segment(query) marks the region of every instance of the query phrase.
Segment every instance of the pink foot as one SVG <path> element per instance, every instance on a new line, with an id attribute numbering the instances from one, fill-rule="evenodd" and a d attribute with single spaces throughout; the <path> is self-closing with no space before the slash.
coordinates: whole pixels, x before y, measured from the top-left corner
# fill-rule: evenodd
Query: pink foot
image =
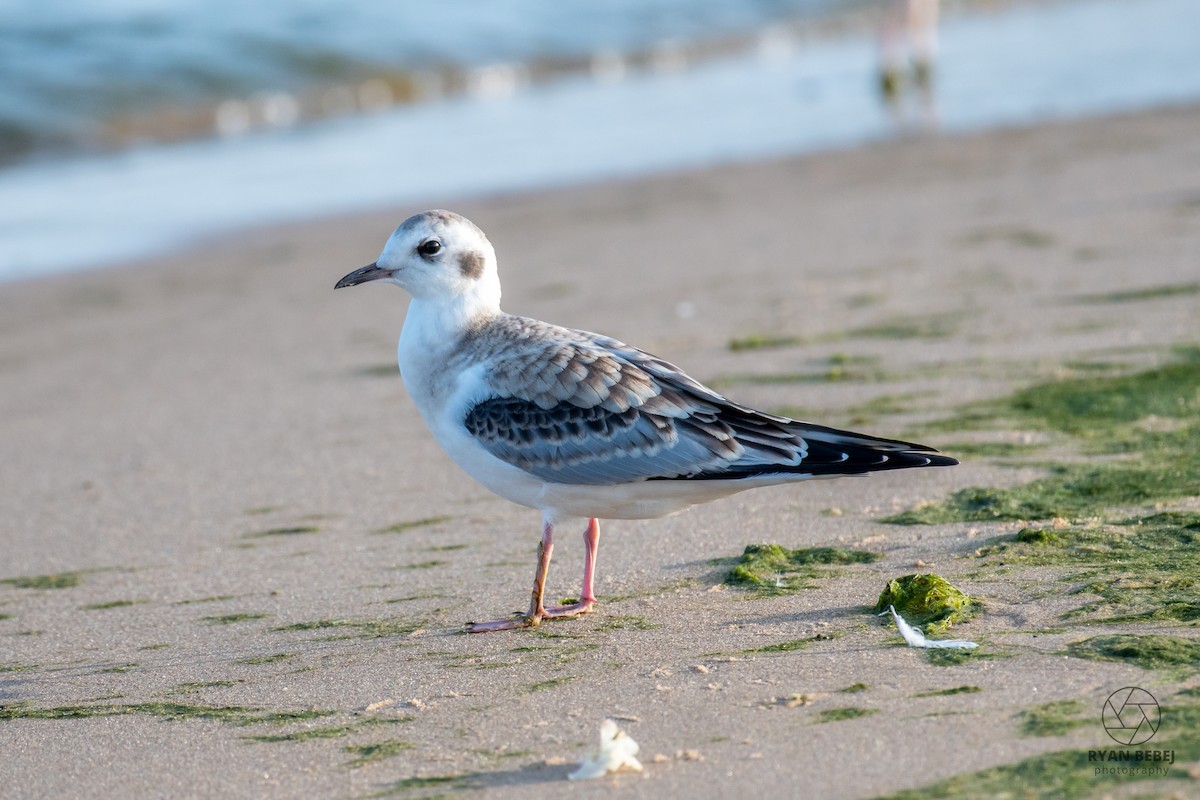
<path id="1" fill-rule="evenodd" d="M 574 603 L 565 605 L 548 607 L 544 609 L 544 618 L 548 619 L 561 618 L 574 618 L 591 612 L 594 603 L 594 599 L 587 599 Z"/>
<path id="2" fill-rule="evenodd" d="M 526 615 L 516 615 L 512 618 L 482 622 L 469 622 L 465 624 L 466 633 L 482 633 L 506 630 L 513 630 L 536 626 L 536 622 Z"/>

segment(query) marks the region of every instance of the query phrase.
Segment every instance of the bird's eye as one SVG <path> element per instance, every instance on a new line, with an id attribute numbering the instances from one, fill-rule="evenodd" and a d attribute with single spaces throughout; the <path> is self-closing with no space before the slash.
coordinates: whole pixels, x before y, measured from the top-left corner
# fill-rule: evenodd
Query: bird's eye
<path id="1" fill-rule="evenodd" d="M 425 257 L 430 257 L 436 255 L 442 248 L 442 244 L 437 239 L 431 239 L 424 242 L 418 246 L 417 250 L 419 254 Z"/>

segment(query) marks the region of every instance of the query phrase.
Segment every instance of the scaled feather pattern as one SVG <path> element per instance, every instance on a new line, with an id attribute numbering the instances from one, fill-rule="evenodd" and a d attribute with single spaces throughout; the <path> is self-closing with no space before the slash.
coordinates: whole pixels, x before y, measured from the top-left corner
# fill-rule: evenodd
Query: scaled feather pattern
<path id="1" fill-rule="evenodd" d="M 469 336 L 473 361 L 490 363 L 485 379 L 488 394 L 468 410 L 462 423 L 483 448 L 495 456 L 548 482 L 584 485 L 609 485 L 648 480 L 724 480 L 793 473 L 799 476 L 840 475 L 953 462 L 920 445 L 839 431 L 751 409 L 721 396 L 663 360 L 611 338 L 584 331 L 566 329 L 508 314 L 483 323 Z"/>

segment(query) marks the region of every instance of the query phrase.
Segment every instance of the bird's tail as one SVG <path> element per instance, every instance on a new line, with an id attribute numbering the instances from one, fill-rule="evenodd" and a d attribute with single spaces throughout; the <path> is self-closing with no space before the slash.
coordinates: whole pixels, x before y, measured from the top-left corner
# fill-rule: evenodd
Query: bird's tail
<path id="1" fill-rule="evenodd" d="M 806 425 L 801 435 L 807 445 L 807 452 L 801 463 L 793 470 L 818 476 L 861 474 L 878 471 L 936 466 L 952 466 L 959 463 L 955 458 L 944 455 L 929 446 L 897 440 L 879 438 L 837 429 Z"/>
<path id="2" fill-rule="evenodd" d="M 687 479 L 731 480 L 776 476 L 791 476 L 796 479 L 856 475 L 879 471 L 936 466 L 952 466 L 959 463 L 956 459 L 939 453 L 933 448 L 920 444 L 889 439 L 790 420 L 782 420 L 779 426 L 788 436 L 788 447 L 792 454 L 790 459 L 774 459 L 761 457 L 737 461 L 724 468 L 691 475 Z M 759 434 L 754 437 L 757 446 L 780 447 Z M 739 430 L 740 438 L 749 438 L 749 431 Z"/>

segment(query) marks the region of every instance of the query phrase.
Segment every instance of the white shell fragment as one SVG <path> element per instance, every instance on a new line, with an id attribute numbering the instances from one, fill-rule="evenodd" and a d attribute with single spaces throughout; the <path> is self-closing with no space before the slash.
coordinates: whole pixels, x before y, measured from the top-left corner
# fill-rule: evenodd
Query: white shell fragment
<path id="1" fill-rule="evenodd" d="M 894 606 L 889 605 L 888 610 L 879 614 L 881 616 L 890 612 L 894 619 L 898 629 L 907 644 L 911 647 L 937 649 L 972 649 L 978 647 L 977 643 L 965 640 L 932 640 L 926 639 L 922 632 L 908 624 L 899 613 L 895 611 Z"/>
<path id="2" fill-rule="evenodd" d="M 641 772 L 642 766 L 635 756 L 639 749 L 638 744 L 616 725 L 612 719 L 606 719 L 602 724 L 600 732 L 600 747 L 596 756 L 581 763 L 579 768 L 567 776 L 572 780 L 583 780 L 600 778 L 611 772 L 616 772 L 626 768 Z"/>

